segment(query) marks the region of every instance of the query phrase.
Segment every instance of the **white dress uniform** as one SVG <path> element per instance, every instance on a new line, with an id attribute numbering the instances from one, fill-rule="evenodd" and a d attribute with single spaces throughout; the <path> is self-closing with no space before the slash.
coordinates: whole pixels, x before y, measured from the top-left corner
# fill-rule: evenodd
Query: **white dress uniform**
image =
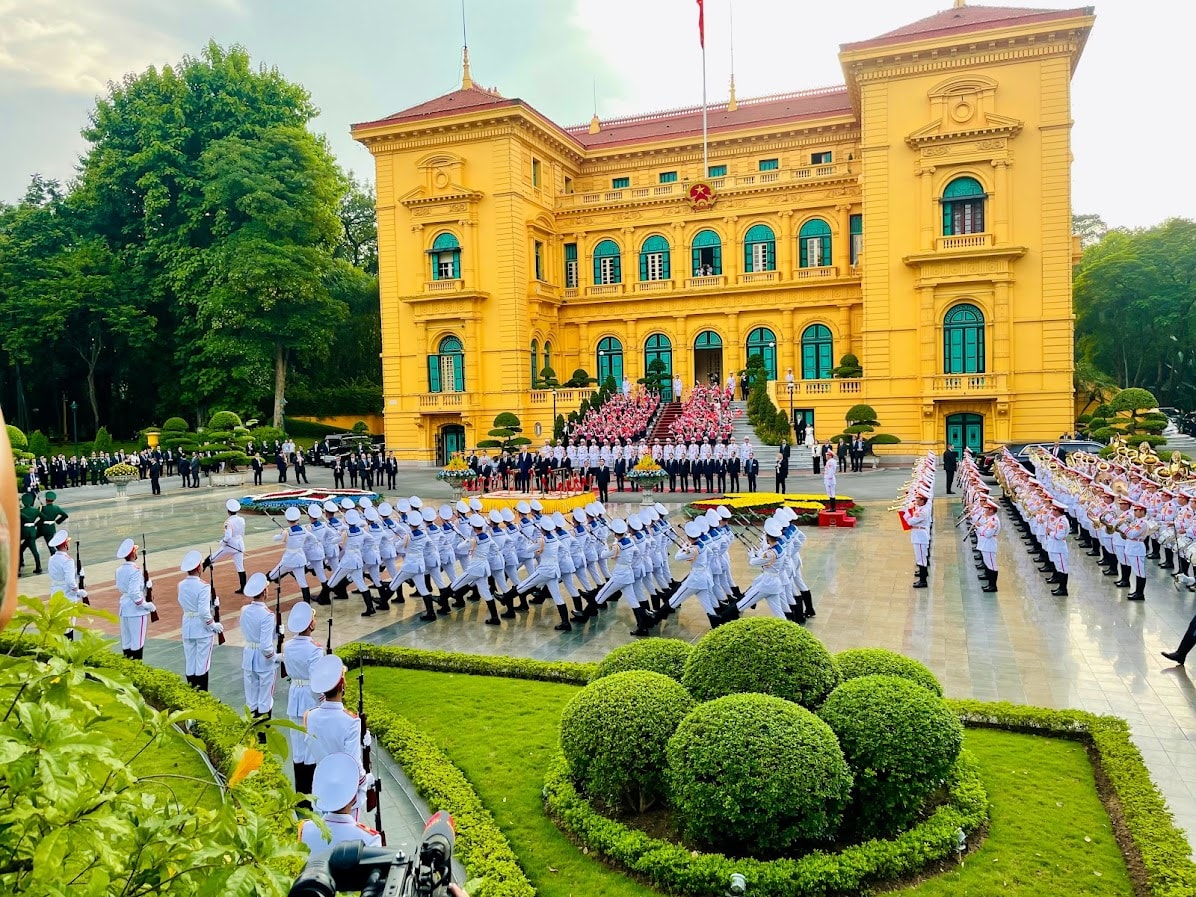
<path id="1" fill-rule="evenodd" d="M 344 674 L 344 664 L 334 655 L 327 655 L 313 663 L 310 689 L 318 700 L 318 705 L 304 715 L 304 725 L 310 740 L 310 758 L 317 764 L 331 754 L 341 753 L 350 755 L 357 764 L 359 776 L 358 807 L 365 807 L 365 790 L 372 784 L 372 777 L 367 777 L 362 760 L 363 754 L 360 717 L 346 709 L 340 700 L 319 700 L 321 696 L 335 689 L 340 677 L 333 678 L 331 671 L 335 668 Z M 321 690 L 326 685 L 327 691 Z"/>
<path id="2" fill-rule="evenodd" d="M 308 588 L 305 570 L 307 563 L 305 545 L 309 534 L 306 528 L 298 523 L 300 515 L 298 508 L 287 508 L 286 517 L 289 524 L 286 530 L 273 536 L 275 541 L 285 541 L 284 552 L 278 564 L 270 573 L 268 579 L 272 581 L 277 581 L 287 574 L 291 574 L 304 591 Z"/>
<path id="3" fill-rule="evenodd" d="M 712 593 L 712 576 L 709 568 L 711 544 L 709 536 L 697 526 L 698 521 L 690 521 L 686 526 L 686 533 L 694 541 L 680 549 L 675 556 L 676 561 L 691 561 L 691 571 L 669 601 L 669 607 L 675 611 L 685 599 L 692 595 L 696 595 L 708 617 L 714 617 L 715 609 Z"/>
<path id="4" fill-rule="evenodd" d="M 155 609 L 154 604 L 146 599 L 146 588 L 140 567 L 126 559 L 117 570 L 115 577 L 115 586 L 120 593 L 119 612 L 122 650 L 134 656 L 143 650 L 147 632 L 147 628 L 150 615 Z M 128 551 L 122 556 L 127 557 Z"/>
<path id="5" fill-rule="evenodd" d="M 304 552 L 307 563 L 321 586 L 326 586 L 327 578 L 324 568 L 325 550 L 325 539 L 328 528 L 323 519 L 323 512 L 320 506 L 313 503 L 308 509 L 308 516 L 311 522 L 306 526 L 307 534 L 304 544 Z M 321 597 L 326 599 L 325 589 L 321 589 Z"/>
<path id="6" fill-rule="evenodd" d="M 244 594 L 254 600 L 242 610 L 239 621 L 244 643 L 242 662 L 243 679 L 246 704 L 256 716 L 269 716 L 273 707 L 273 697 L 276 679 L 275 670 L 277 638 L 278 634 L 275 613 L 264 605 L 261 597 L 267 586 L 265 575 L 256 572 L 247 582 Z"/>
<path id="7" fill-rule="evenodd" d="M 301 821 L 299 829 L 299 839 L 314 853 L 324 852 L 339 843 L 359 841 L 368 847 L 382 846 L 380 833 L 357 822 L 354 813 L 357 809 L 351 805 L 357 792 L 356 767 L 352 756 L 342 753 L 334 753 L 325 758 L 315 767 L 312 788 L 316 801 L 316 807 L 329 831 L 329 836 L 325 836 L 317 825 L 308 820 Z M 336 812 L 350 807 L 350 812 Z"/>
<path id="8" fill-rule="evenodd" d="M 231 553 L 235 569 L 239 573 L 245 573 L 244 557 L 245 547 L 245 521 L 237 513 L 240 507 L 236 499 L 229 499 L 226 503 L 226 508 L 230 513 L 224 524 L 224 531 L 219 548 L 210 556 L 210 563 L 214 564 L 221 558 Z"/>
<path id="9" fill-rule="evenodd" d="M 68 600 L 74 603 L 79 603 L 86 595 L 86 591 L 79 588 L 74 559 L 67 553 L 56 549 L 48 562 L 48 572 L 50 580 L 50 595 L 62 592 Z M 58 533 L 66 533 L 61 529 Z"/>
<path id="10" fill-rule="evenodd" d="M 283 661 L 287 668 L 290 684 L 288 697 L 287 718 L 296 725 L 302 726 L 307 712 L 317 707 L 317 700 L 310 690 L 311 667 L 325 654 L 323 648 L 308 635 L 297 635 L 285 642 L 283 654 Z M 310 737 L 303 730 L 289 730 L 287 733 L 293 764 L 314 765 L 316 761 Z M 292 607 L 292 615 L 300 605 Z"/>
<path id="11" fill-rule="evenodd" d="M 615 520 L 610 525 L 611 532 L 617 536 L 617 541 L 602 552 L 604 559 L 615 562 L 609 578 L 594 598 L 595 604 L 601 605 L 616 595 L 626 598 L 629 606 L 634 608 L 639 606 L 639 601 L 635 593 L 635 578 L 636 546 L 625 521 Z"/>
<path id="12" fill-rule="evenodd" d="M 186 674 L 188 678 L 198 680 L 192 683 L 205 690 L 207 686 L 206 680 L 210 666 L 212 651 L 216 635 L 223 632 L 223 625 L 214 621 L 209 584 L 196 575 L 189 575 L 178 583 L 178 599 L 183 615 L 181 633 L 184 649 Z M 198 568 L 202 560 L 197 552 L 192 551 L 186 556 L 181 566 L 184 572 Z"/>

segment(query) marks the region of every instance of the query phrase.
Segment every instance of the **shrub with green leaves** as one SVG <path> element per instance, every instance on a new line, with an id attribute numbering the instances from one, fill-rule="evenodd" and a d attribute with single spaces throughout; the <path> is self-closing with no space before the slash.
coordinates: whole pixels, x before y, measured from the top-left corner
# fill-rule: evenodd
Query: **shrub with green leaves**
<path id="1" fill-rule="evenodd" d="M 28 451 L 36 458 L 47 457 L 51 454 L 52 448 L 49 438 L 39 429 L 35 429 L 29 437 L 28 446 Z"/>
<path id="2" fill-rule="evenodd" d="M 779 698 L 756 694 L 738 694 L 701 704 L 682 720 L 667 746 L 669 796 L 680 831 L 694 844 L 736 854 L 775 855 L 803 842 L 826 841 L 835 835 L 850 799 L 852 776 L 833 731 L 809 710 Z"/>
<path id="3" fill-rule="evenodd" d="M 832 692 L 818 713 L 835 733 L 855 777 L 852 811 L 849 815 L 854 831 L 864 837 L 881 836 L 901 829 L 914 822 L 930 793 L 945 780 L 961 751 L 963 734 L 962 725 L 945 702 L 922 686 L 902 677 L 871 675 L 848 680 Z"/>
<path id="4" fill-rule="evenodd" d="M 169 431 L 186 432 L 189 428 L 188 422 L 184 419 L 176 416 L 172 417 L 166 419 L 162 426 L 162 431 Z"/>
<path id="5" fill-rule="evenodd" d="M 677 639 L 654 638 L 629 643 L 615 648 L 599 663 L 596 678 L 630 670 L 646 670 L 666 675 L 678 682 L 682 681 L 686 661 L 693 649 L 690 643 Z"/>
<path id="6" fill-rule="evenodd" d="M 925 666 L 916 660 L 886 649 L 876 648 L 859 648 L 846 650 L 833 656 L 843 681 L 870 675 L 898 676 L 919 684 L 935 695 L 941 697 L 943 693 L 942 686 L 932 672 Z"/>
<path id="7" fill-rule="evenodd" d="M 242 426 L 242 420 L 236 413 L 229 411 L 217 411 L 209 419 L 207 426 L 208 430 L 213 431 L 231 431 L 238 427 Z"/>
<path id="8" fill-rule="evenodd" d="M 560 739 L 562 749 L 574 778 L 586 794 L 616 808 L 642 812 L 652 807 L 664 794 L 665 748 L 681 720 L 694 707 L 694 701 L 678 682 L 662 674 L 641 670 L 630 670 L 598 679 L 580 691 L 562 712 Z"/>
<path id="9" fill-rule="evenodd" d="M 698 642 L 686 663 L 682 682 L 696 700 L 705 701 L 736 693 L 753 692 L 774 695 L 808 707 L 817 707 L 839 682 L 839 674 L 832 657 L 819 640 L 797 624 L 770 616 L 733 621 L 709 632 Z"/>
<path id="10" fill-rule="evenodd" d="M 11 425 L 6 425 L 6 431 L 11 447 L 15 451 L 25 451 L 28 447 L 28 440 L 25 434 L 18 427 Z"/>

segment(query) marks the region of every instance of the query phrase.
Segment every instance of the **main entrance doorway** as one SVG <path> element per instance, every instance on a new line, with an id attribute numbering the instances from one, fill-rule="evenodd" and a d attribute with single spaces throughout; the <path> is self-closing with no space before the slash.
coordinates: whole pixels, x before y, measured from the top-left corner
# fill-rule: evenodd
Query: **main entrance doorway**
<path id="1" fill-rule="evenodd" d="M 456 453 L 464 451 L 465 447 L 465 434 L 463 425 L 451 424 L 443 426 L 437 437 L 437 461 L 442 466 L 446 465 L 451 457 Z"/>
<path id="2" fill-rule="evenodd" d="M 712 331 L 704 331 L 697 336 L 694 346 L 694 370 L 695 380 L 702 385 L 716 384 L 721 383 L 723 374 L 722 363 L 723 348 L 721 338 L 718 334 Z"/>
<path id="3" fill-rule="evenodd" d="M 816 434 L 814 427 L 814 409 L 806 409 L 794 408 L 792 421 L 797 445 L 805 445 L 809 439 Z"/>
<path id="4" fill-rule="evenodd" d="M 961 452 L 965 446 L 977 454 L 983 451 L 983 417 L 977 414 L 969 413 L 949 414 L 946 419 L 946 443 L 955 445 L 957 452 Z"/>

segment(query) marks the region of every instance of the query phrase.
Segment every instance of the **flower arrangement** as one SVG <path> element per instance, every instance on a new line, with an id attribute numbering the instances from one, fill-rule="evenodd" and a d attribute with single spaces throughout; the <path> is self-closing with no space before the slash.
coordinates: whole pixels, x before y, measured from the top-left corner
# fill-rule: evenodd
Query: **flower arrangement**
<path id="1" fill-rule="evenodd" d="M 437 472 L 436 478 L 443 481 L 447 481 L 451 483 L 459 482 L 474 475 L 473 472 L 466 463 L 460 456 L 453 456 L 446 465 Z"/>
<path id="2" fill-rule="evenodd" d="M 125 481 L 139 478 L 140 475 L 138 469 L 126 463 L 120 462 L 104 470 L 104 474 L 107 479 L 114 482 Z"/>
<path id="3" fill-rule="evenodd" d="M 627 474 L 628 479 L 650 481 L 648 482 L 663 480 L 666 474 L 662 467 L 649 455 L 644 455 L 635 466 Z"/>
<path id="4" fill-rule="evenodd" d="M 757 522 L 771 515 L 775 509 L 782 506 L 791 508 L 799 514 L 799 522 L 817 521 L 817 514 L 829 505 L 829 498 L 826 494 L 800 493 L 729 493 L 720 497 L 695 501 L 686 506 L 686 512 L 692 516 L 703 513 L 710 508 L 725 506 L 733 512 L 733 522 Z M 848 511 L 853 517 L 854 500 L 849 496 L 837 496 L 836 505 L 838 509 Z"/>

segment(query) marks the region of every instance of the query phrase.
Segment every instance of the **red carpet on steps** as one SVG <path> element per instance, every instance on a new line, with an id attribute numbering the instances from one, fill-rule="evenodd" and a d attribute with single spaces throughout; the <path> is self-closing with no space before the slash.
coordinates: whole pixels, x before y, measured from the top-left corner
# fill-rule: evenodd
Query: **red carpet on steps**
<path id="1" fill-rule="evenodd" d="M 669 428 L 681 412 L 682 402 L 670 402 L 665 405 L 653 429 L 648 437 L 648 445 L 652 444 L 658 439 L 663 445 L 671 435 Z"/>

